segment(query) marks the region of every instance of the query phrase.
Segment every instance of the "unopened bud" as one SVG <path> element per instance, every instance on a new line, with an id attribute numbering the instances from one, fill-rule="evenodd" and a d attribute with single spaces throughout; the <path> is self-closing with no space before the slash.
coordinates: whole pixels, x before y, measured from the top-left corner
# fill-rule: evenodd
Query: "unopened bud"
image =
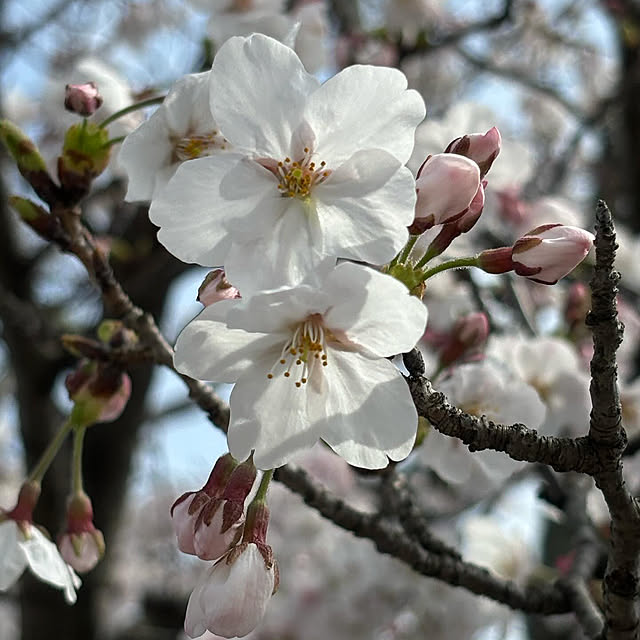
<path id="1" fill-rule="evenodd" d="M 69 111 L 85 117 L 92 116 L 103 103 L 103 99 L 98 90 L 97 86 L 93 81 L 88 83 L 76 85 L 72 84 L 67 84 L 65 88 L 65 95 L 64 106 Z"/>
<path id="2" fill-rule="evenodd" d="M 501 137 L 497 127 L 493 127 L 485 133 L 478 133 L 468 134 L 454 140 L 446 148 L 445 153 L 449 153 L 458 154 L 469 158 L 475 162 L 479 166 L 481 177 L 486 175 L 499 154 L 501 146 Z"/>
<path id="3" fill-rule="evenodd" d="M 81 492 L 70 496 L 67 507 L 67 522 L 66 531 L 58 538 L 58 547 L 62 556 L 68 564 L 81 573 L 87 572 L 95 567 L 104 554 L 105 546 L 103 534 L 93 524 L 93 511 L 90 499 L 85 493 Z"/>
<path id="4" fill-rule="evenodd" d="M 516 274 L 527 277 L 537 282 L 545 284 L 554 284 L 573 270 L 586 256 L 593 244 L 594 235 L 580 228 L 556 224 L 547 224 L 532 230 L 517 240 L 513 246 L 512 253 L 512 258 Z"/>
<path id="5" fill-rule="evenodd" d="M 109 135 L 106 128 L 101 128 L 94 122 L 84 121 L 70 127 L 65 136 L 62 155 L 58 159 L 58 176 L 63 187 L 66 200 L 70 203 L 75 203 L 88 193 L 92 180 L 103 172 L 108 165 L 111 148 L 108 143 Z"/>
<path id="6" fill-rule="evenodd" d="M 228 282 L 225 275 L 225 271 L 221 269 L 217 269 L 208 273 L 198 290 L 197 300 L 207 307 L 214 303 L 224 299 L 233 299 L 241 297 L 240 292 Z"/>
<path id="7" fill-rule="evenodd" d="M 463 216 L 468 210 L 480 187 L 480 175 L 478 167 L 473 161 L 455 154 L 437 154 L 428 158 L 420 168 L 416 182 L 417 197 L 415 219 L 408 231 L 413 234 L 417 235 L 436 225 L 449 223 Z"/>
<path id="8" fill-rule="evenodd" d="M 85 426 L 99 422 L 110 422 L 118 418 L 124 409 L 131 394 L 131 381 L 128 375 L 112 364 L 85 360 L 81 362 L 77 369 L 68 375 L 65 382 L 70 398 L 75 404 L 72 416 L 77 423 Z"/>
<path id="9" fill-rule="evenodd" d="M 59 190 L 49 174 L 44 160 L 34 142 L 18 127 L 8 120 L 0 120 L 0 140 L 16 164 L 18 169 L 22 175 L 29 183 L 40 197 L 47 202 L 54 202 L 58 194 Z"/>

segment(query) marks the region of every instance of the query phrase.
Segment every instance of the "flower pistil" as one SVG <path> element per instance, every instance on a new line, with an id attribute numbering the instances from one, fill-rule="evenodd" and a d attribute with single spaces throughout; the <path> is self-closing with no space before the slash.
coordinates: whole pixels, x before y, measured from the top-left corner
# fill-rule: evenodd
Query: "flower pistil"
<path id="1" fill-rule="evenodd" d="M 286 342 L 281 352 L 278 364 L 286 367 L 283 376 L 289 378 L 294 366 L 302 366 L 300 378 L 294 384 L 299 388 L 307 382 L 321 361 L 323 367 L 328 365 L 327 350 L 326 342 L 334 337 L 332 333 L 323 326 L 321 314 L 313 314 L 295 327 L 290 340 Z M 267 375 L 270 380 L 274 375 L 271 370 Z"/>
<path id="2" fill-rule="evenodd" d="M 293 161 L 288 157 L 278 163 L 274 172 L 279 181 L 278 187 L 283 197 L 306 199 L 310 197 L 311 190 L 315 184 L 324 182 L 331 172 L 326 169 L 326 162 L 322 161 L 318 164 L 311 160 L 311 153 L 309 147 L 304 147 L 304 155 L 301 160 Z"/>

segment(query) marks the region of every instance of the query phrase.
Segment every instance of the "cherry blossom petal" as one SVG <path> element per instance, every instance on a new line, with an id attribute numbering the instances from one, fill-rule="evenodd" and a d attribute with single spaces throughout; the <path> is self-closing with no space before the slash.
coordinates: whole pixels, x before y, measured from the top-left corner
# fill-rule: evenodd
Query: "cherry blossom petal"
<path id="1" fill-rule="evenodd" d="M 325 323 L 332 331 L 339 330 L 344 333 L 350 342 L 359 346 L 378 357 L 385 357 L 406 352 L 413 348 L 424 332 L 427 319 L 427 307 L 417 298 L 409 295 L 406 286 L 393 278 L 379 273 L 372 269 L 366 269 L 350 263 L 343 263 L 334 270 L 327 279 L 325 287 L 329 298 L 341 301 L 334 304 L 325 316 Z M 402 313 L 397 312 L 402 307 Z"/>
<path id="2" fill-rule="evenodd" d="M 214 116 L 225 136 L 236 146 L 250 150 L 258 156 L 282 159 L 288 155 L 293 132 L 299 123 L 306 98 L 319 84 L 315 78 L 307 73 L 297 55 L 289 47 L 258 33 L 247 37 L 231 37 L 217 52 L 211 72 L 211 105 Z"/>
<path id="3" fill-rule="evenodd" d="M 281 217 L 260 238 L 244 242 L 234 242 L 227 254 L 224 265 L 229 278 L 244 296 L 258 291 L 277 288 L 284 284 L 293 285 L 298 284 L 319 268 L 325 259 L 320 250 L 321 243 L 318 239 L 320 231 L 314 211 L 304 209 L 294 202 Z M 255 269 L 250 269 L 247 265 L 255 265 Z"/>
<path id="4" fill-rule="evenodd" d="M 252 202 L 246 200 L 224 201 L 224 207 L 219 206 L 220 200 L 216 186 L 229 168 L 233 157 L 229 154 L 225 156 L 215 156 L 191 160 L 182 164 L 168 184 L 152 203 L 149 213 L 152 222 L 161 227 L 158 233 L 159 240 L 173 255 L 186 262 L 192 262 L 206 266 L 219 266 L 223 263 L 230 241 L 224 222 L 236 215 L 245 213 L 247 208 L 252 206 Z"/>
<path id="5" fill-rule="evenodd" d="M 185 135 L 191 131 L 202 131 L 206 128 L 210 128 L 213 122 L 209 100 L 210 71 L 187 75 L 179 79 L 172 88 L 163 103 L 167 123 L 172 131 L 181 135 Z"/>
<path id="6" fill-rule="evenodd" d="M 415 192 L 413 177 L 408 169 L 401 167 L 391 178 L 380 184 L 379 188 L 365 195 L 350 195 L 348 186 L 343 194 L 328 183 L 317 188 L 317 214 L 322 233 L 323 253 L 376 264 L 382 264 L 392 259 L 404 245 L 408 238 L 407 226 L 414 220 Z M 381 151 L 374 154 L 370 151 L 357 154 L 351 169 L 368 155 L 375 155 L 375 162 L 380 161 Z"/>
<path id="7" fill-rule="evenodd" d="M 359 467 L 371 469 L 387 467 L 388 457 L 394 460 L 403 460 L 413 449 L 417 428 L 418 416 L 407 385 L 397 368 L 385 359 L 371 360 L 357 353 L 329 350 L 329 365 L 323 368 L 325 386 L 322 395 L 309 393 L 309 414 L 321 436 L 335 451 L 349 463 Z"/>
<path id="8" fill-rule="evenodd" d="M 166 165 L 172 165 L 171 158 L 174 148 L 166 134 L 167 126 L 165 114 L 161 111 L 156 111 L 150 118 L 126 137 L 118 154 L 118 164 L 126 171 L 129 181 L 125 200 L 131 202 L 135 201 L 150 200 L 155 192 L 157 180 L 157 169 Z"/>
<path id="9" fill-rule="evenodd" d="M 220 182 L 219 201 L 216 194 L 212 194 L 212 203 L 217 208 L 226 209 L 229 205 L 236 206 L 239 201 L 244 203 L 243 212 L 237 214 L 226 222 L 225 226 L 233 235 L 234 240 L 239 242 L 256 239 L 262 236 L 293 206 L 301 207 L 296 199 L 283 198 L 277 188 L 278 183 L 273 174 L 256 162 L 245 158 L 228 170 Z"/>
<path id="10" fill-rule="evenodd" d="M 30 538 L 21 543 L 31 571 L 41 580 L 64 590 L 66 601 L 72 604 L 77 600 L 75 591 L 82 583 L 73 570 L 63 559 L 54 543 L 47 539 L 37 527 L 31 527 Z"/>
<path id="11" fill-rule="evenodd" d="M 11 587 L 19 578 L 25 569 L 28 563 L 26 555 L 19 543 L 23 538 L 23 536 L 14 520 L 7 520 L 0 523 L 0 591 L 5 591 Z"/>
<path id="12" fill-rule="evenodd" d="M 174 364 L 180 372 L 195 378 L 223 382 L 235 382 L 244 372 L 253 367 L 254 358 L 263 353 L 273 351 L 278 344 L 283 345 L 285 339 L 277 334 L 249 333 L 241 329 L 229 329 L 226 324 L 227 313 L 236 305 L 242 304 L 242 300 L 222 300 L 215 304 L 204 309 L 195 320 L 188 324 L 179 336 L 175 347 Z M 274 360 L 277 355 L 274 351 Z"/>
<path id="13" fill-rule="evenodd" d="M 332 162 L 340 164 L 362 149 L 382 149 L 393 155 L 404 165 L 413 151 L 415 127 L 425 118 L 425 107 L 422 97 L 415 90 L 407 90 L 407 79 L 401 71 L 391 68 L 366 65 L 355 65 L 344 69 L 310 95 L 304 111 L 304 117 L 319 136 L 317 151 L 319 156 L 331 158 Z"/>
<path id="14" fill-rule="evenodd" d="M 281 373 L 268 380 L 267 375 L 278 360 L 279 353 L 274 357 L 261 359 L 239 379 L 231 394 L 230 405 L 232 417 L 228 432 L 229 450 L 236 459 L 243 460 L 255 449 L 254 462 L 257 468 L 266 469 L 282 466 L 296 453 L 313 445 L 321 435 L 309 412 L 310 395 L 314 395 L 325 398 L 323 391 L 310 385 L 300 388 L 296 387 L 293 377 L 286 378 Z M 317 404 L 323 404 L 321 399 Z"/>
<path id="15" fill-rule="evenodd" d="M 308 285 L 304 284 L 297 287 L 255 294 L 230 310 L 227 319 L 230 325 L 236 328 L 252 332 L 268 333 L 284 331 L 288 332 L 291 326 L 303 320 L 313 313 L 323 314 L 329 307 L 331 303 L 330 297 L 326 293 Z"/>

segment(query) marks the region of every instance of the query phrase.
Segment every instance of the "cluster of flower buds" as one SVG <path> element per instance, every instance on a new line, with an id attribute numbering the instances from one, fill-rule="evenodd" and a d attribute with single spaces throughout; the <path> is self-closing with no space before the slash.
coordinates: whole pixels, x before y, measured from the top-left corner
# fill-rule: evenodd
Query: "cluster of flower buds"
<path id="1" fill-rule="evenodd" d="M 418 235 L 429 229 L 440 226 L 440 230 L 427 249 L 429 258 L 439 255 L 448 248 L 456 237 L 471 230 L 478 220 L 483 210 L 485 201 L 486 175 L 500 152 L 501 138 L 498 128 L 494 127 L 485 133 L 467 134 L 452 141 L 442 153 L 427 157 L 418 171 L 416 181 L 417 198 L 415 218 L 409 230 L 412 235 Z"/>
<path id="2" fill-rule="evenodd" d="M 271 548 L 266 542 L 269 517 L 268 509 L 262 497 L 256 497 L 244 513 L 244 504 L 254 485 L 257 473 L 251 458 L 239 465 L 229 453 L 218 459 L 205 485 L 198 491 L 187 492 L 177 499 L 170 510 L 180 550 L 206 560 L 216 560 L 205 572 L 190 596 L 185 622 L 185 631 L 192 638 L 198 637 L 207 631 L 226 638 L 245 636 L 259 624 L 265 612 L 268 601 L 278 586 L 278 572 Z"/>

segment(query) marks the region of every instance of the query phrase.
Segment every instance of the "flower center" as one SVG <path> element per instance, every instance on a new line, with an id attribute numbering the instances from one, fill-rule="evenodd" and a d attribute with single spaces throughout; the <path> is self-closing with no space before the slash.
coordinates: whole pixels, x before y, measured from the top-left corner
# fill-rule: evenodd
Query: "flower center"
<path id="1" fill-rule="evenodd" d="M 274 173 L 279 180 L 278 188 L 281 192 L 282 196 L 291 198 L 295 197 L 303 199 L 308 198 L 314 185 L 324 182 L 331 172 L 326 167 L 324 160 L 317 164 L 311 160 L 310 148 L 304 147 L 304 155 L 301 160 L 293 161 L 288 157 L 284 161 L 278 162 Z"/>
<path id="2" fill-rule="evenodd" d="M 293 332 L 290 340 L 285 343 L 278 361 L 267 375 L 270 380 L 274 377 L 274 370 L 281 367 L 284 369 L 283 376 L 290 379 L 293 368 L 298 368 L 299 376 L 294 385 L 299 388 L 308 381 L 315 371 L 320 371 L 321 367 L 328 366 L 326 340 L 332 338 L 332 333 L 323 327 L 321 314 L 313 314 L 297 326 Z"/>
<path id="3" fill-rule="evenodd" d="M 176 141 L 174 149 L 175 158 L 179 161 L 183 161 L 211 155 L 217 150 L 224 150 L 230 146 L 227 140 L 216 129 L 206 134 L 186 136 Z"/>

